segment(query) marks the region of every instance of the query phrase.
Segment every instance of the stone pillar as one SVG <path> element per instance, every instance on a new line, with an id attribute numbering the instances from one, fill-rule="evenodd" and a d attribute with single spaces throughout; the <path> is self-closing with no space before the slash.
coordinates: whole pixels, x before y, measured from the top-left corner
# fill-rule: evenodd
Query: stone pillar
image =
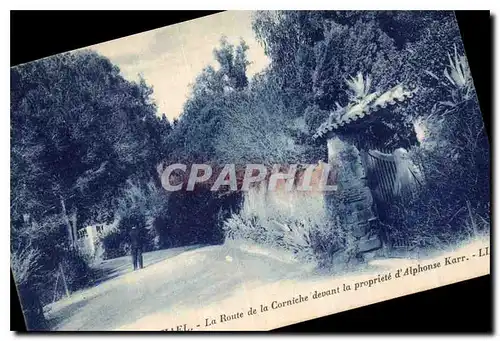
<path id="1" fill-rule="evenodd" d="M 338 170 L 337 184 L 339 190 L 335 193 L 329 195 L 330 197 L 325 199 L 330 202 L 331 219 L 336 219 L 333 215 L 337 215 L 341 225 L 352 239 L 351 243 L 354 245 L 356 257 L 362 254 L 379 249 L 382 245 L 380 238 L 374 233 L 377 219 L 374 208 L 374 203 L 371 191 L 367 185 L 366 173 L 359 150 L 354 145 L 336 141 L 329 141 L 329 162 L 334 163 Z M 334 211 L 336 206 L 338 212 Z"/>
<path id="2" fill-rule="evenodd" d="M 92 256 L 95 252 L 95 245 L 96 237 L 97 237 L 94 232 L 95 230 L 95 226 L 87 226 L 86 228 L 87 232 L 88 251 Z"/>

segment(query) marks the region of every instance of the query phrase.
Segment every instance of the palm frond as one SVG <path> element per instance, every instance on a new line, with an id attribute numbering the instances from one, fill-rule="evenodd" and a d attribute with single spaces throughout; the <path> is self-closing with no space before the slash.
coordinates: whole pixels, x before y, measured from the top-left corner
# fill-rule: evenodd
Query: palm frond
<path id="1" fill-rule="evenodd" d="M 447 68 L 445 68 L 443 72 L 448 81 L 454 86 L 461 89 L 466 89 L 471 86 L 472 80 L 470 69 L 467 62 L 465 55 L 459 55 L 455 44 L 454 49 L 454 54 L 453 58 L 449 52 L 448 55 L 449 64 Z"/>
<path id="2" fill-rule="evenodd" d="M 362 99 L 367 96 L 370 90 L 372 81 L 369 75 L 365 78 L 361 72 L 358 72 L 357 77 L 350 77 L 350 79 L 345 80 L 346 84 L 353 94 L 353 98 L 358 100 Z"/>

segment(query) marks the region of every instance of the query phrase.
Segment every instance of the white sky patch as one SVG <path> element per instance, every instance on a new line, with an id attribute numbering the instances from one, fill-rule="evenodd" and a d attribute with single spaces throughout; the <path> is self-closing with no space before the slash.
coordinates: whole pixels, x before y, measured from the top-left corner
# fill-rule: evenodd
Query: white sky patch
<path id="1" fill-rule="evenodd" d="M 255 39 L 251 24 L 253 11 L 228 11 L 193 20 L 95 45 L 89 48 L 107 57 L 119 67 L 124 77 L 130 80 L 138 80 L 138 74 L 142 74 L 148 84 L 153 86 L 154 92 L 153 97 L 158 106 L 158 115 L 165 113 L 170 120 L 180 115 L 183 106 L 190 92 L 190 86 L 194 81 L 197 75 L 208 65 L 217 66 L 212 53 L 215 47 L 219 46 L 220 39 L 224 34 L 231 43 L 237 44 L 242 37 L 249 47 L 248 58 L 251 63 L 247 70 L 250 77 L 264 68 L 269 64 L 269 59 L 265 55 L 263 49 Z"/>

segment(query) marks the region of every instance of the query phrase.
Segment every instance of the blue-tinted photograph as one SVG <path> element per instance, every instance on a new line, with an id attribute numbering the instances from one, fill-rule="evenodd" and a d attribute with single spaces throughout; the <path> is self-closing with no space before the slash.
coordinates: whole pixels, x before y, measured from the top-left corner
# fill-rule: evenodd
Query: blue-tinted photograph
<path id="1" fill-rule="evenodd" d="M 311 302 L 316 289 L 338 279 L 356 283 L 352 288 L 369 297 L 372 284 L 355 276 L 374 277 L 397 268 L 414 277 L 420 272 L 438 271 L 435 259 L 440 259 L 440 269 L 488 255 L 490 241 L 490 147 L 457 21 L 453 11 L 227 11 L 14 66 L 10 69 L 11 172 L 11 268 L 28 330 L 63 331 L 151 330 L 207 330 L 245 321 L 235 312 L 255 305 L 259 317 L 286 315 L 274 327 L 294 323 L 294 309 L 300 310 L 306 294 Z M 193 313 L 217 306 L 226 307 L 213 316 Z M 465 258 L 438 258 L 452 251 Z M 187 322 L 170 323 L 184 313 Z M 333 287 L 322 296 L 338 294 Z M 270 313 L 266 313 L 261 303 L 268 302 Z M 433 286 L 453 283 L 444 279 Z M 257 319 L 245 327 L 255 329 Z"/>

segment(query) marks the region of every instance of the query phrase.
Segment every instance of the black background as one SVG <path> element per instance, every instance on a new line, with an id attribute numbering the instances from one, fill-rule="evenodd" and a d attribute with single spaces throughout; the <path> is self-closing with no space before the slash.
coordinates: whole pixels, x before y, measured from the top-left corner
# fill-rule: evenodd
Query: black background
<path id="1" fill-rule="evenodd" d="M 376 332 L 389 333 L 493 333 L 493 303 L 492 276 L 488 275 L 482 277 L 395 299 L 278 329 L 274 332 L 309 332 L 322 333 L 329 332 L 372 333 Z M 220 11 L 11 11 L 11 66 L 67 51 L 188 20 L 215 13 Z M 492 100 L 493 84 L 492 80 L 493 68 L 492 59 L 493 47 L 493 19 L 488 11 L 456 11 L 456 16 L 458 21 L 488 134 L 492 147 Z M 26 329 L 11 273 L 11 330 L 22 332 Z"/>

